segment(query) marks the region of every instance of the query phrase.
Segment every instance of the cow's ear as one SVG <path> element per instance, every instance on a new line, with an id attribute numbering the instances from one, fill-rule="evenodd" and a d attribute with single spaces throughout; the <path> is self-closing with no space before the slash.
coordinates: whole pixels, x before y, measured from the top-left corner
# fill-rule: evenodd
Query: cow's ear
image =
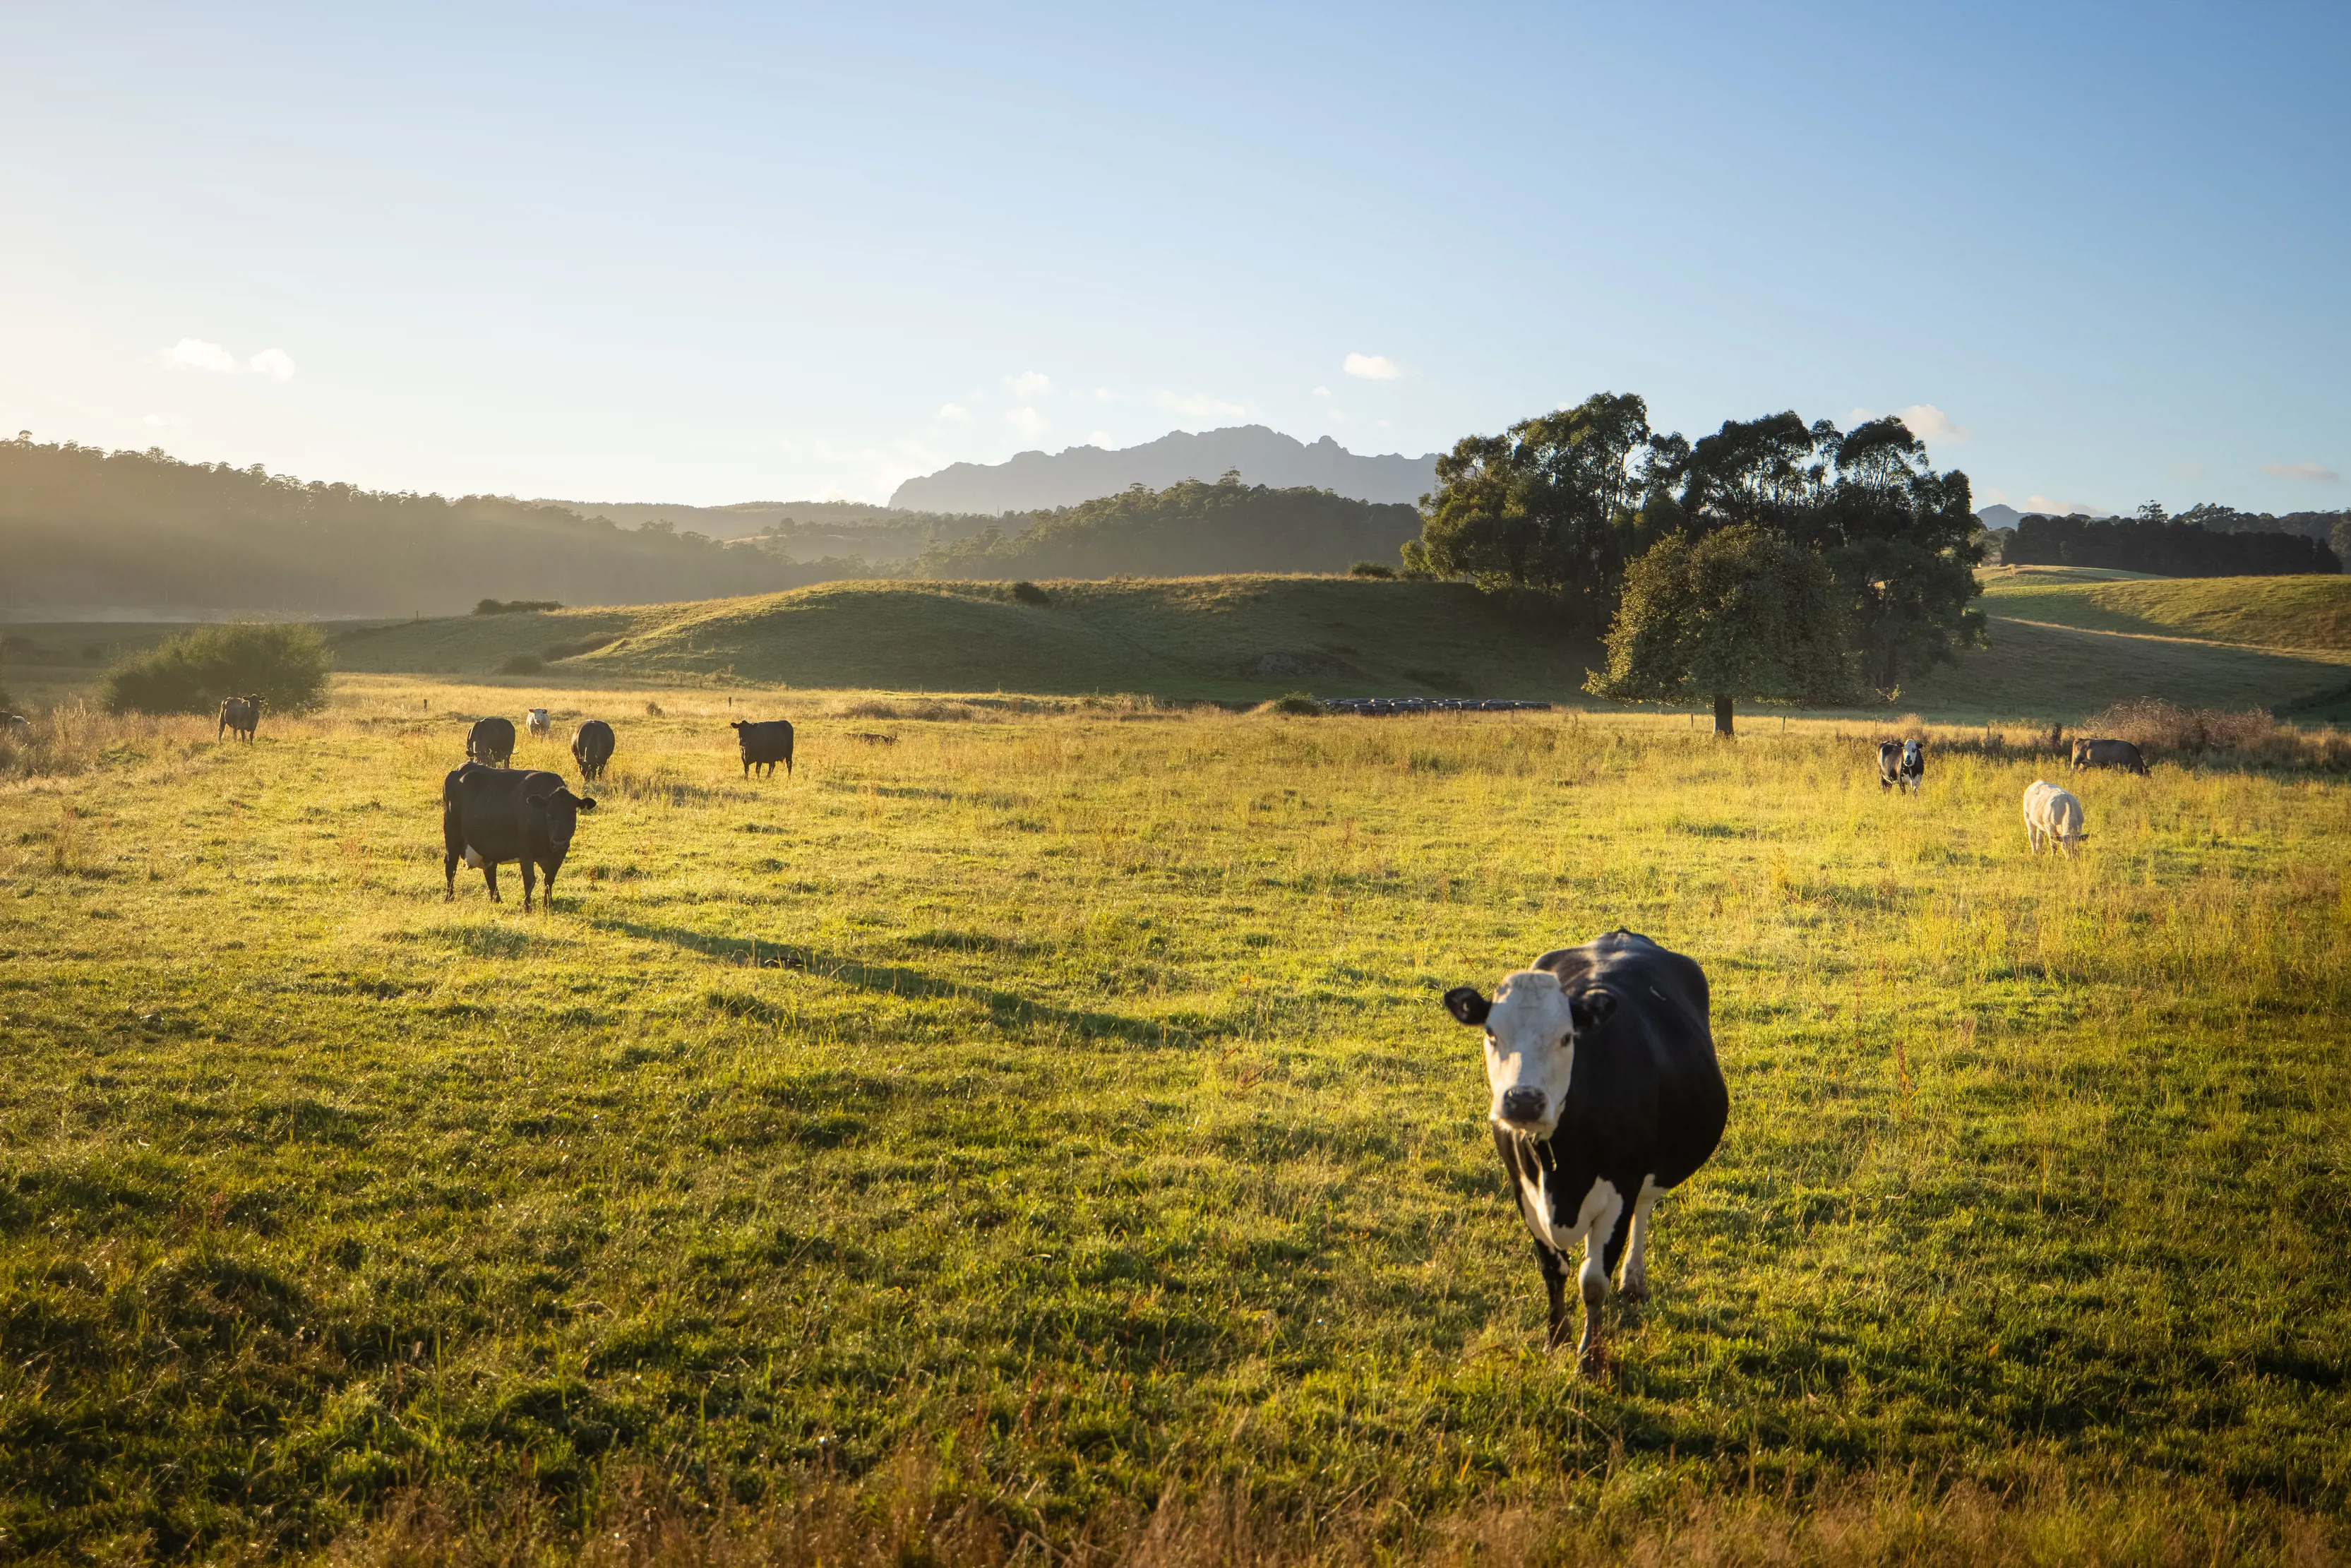
<path id="1" fill-rule="evenodd" d="M 1570 1009 L 1573 1024 L 1579 1032 L 1595 1029 L 1605 1023 L 1616 1009 L 1617 1000 L 1614 994 L 1604 989 L 1594 988 L 1582 991 L 1571 998 Z"/>
<path id="2" fill-rule="evenodd" d="M 591 811 L 596 809 L 597 803 L 595 798 L 582 797 L 577 797 L 576 801 L 577 810 L 580 811 Z"/>
<path id="3" fill-rule="evenodd" d="M 1465 986 L 1450 989 L 1443 996 L 1443 1003 L 1448 1012 L 1459 1022 L 1465 1025 L 1482 1025 L 1489 1018 L 1491 1003 L 1473 988 Z"/>

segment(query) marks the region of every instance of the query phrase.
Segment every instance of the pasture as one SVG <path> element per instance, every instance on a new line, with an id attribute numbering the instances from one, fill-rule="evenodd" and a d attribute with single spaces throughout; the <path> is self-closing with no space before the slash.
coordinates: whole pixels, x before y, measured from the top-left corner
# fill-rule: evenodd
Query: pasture
<path id="1" fill-rule="evenodd" d="M 1920 798 L 1882 794 L 1863 728 L 1800 722 L 1720 745 L 1671 719 L 1573 714 L 1300 719 L 1105 701 L 554 689 L 556 738 L 522 741 L 517 765 L 555 767 L 580 716 L 611 718 L 620 747 L 546 915 L 442 894 L 437 791 L 474 715 L 521 712 L 512 690 L 355 674 L 315 718 L 266 717 L 256 746 L 214 743 L 212 721 L 62 719 L 76 770 L 0 787 L 0 1555 L 62 1561 L 338 1553 L 346 1561 L 493 1556 L 679 1561 L 732 1540 L 749 1556 L 915 1562 L 1320 1559 L 2330 1562 L 2344 1549 L 2351 1476 L 2351 790 L 2333 777 L 2181 768 L 2071 779 L 2090 817 L 2080 860 L 2029 859 L 2018 800 L 2054 758 L 1931 750 Z M 1621 923 L 1696 956 L 1708 969 L 1732 1119 L 1714 1162 L 1658 1208 L 1646 1307 L 1610 1306 L 1614 1364 L 1591 1381 L 1541 1351 L 1542 1289 L 1494 1162 L 1477 1046 L 1437 998 Z M 724 721 L 778 712 L 800 723 L 798 773 L 744 782 Z"/>

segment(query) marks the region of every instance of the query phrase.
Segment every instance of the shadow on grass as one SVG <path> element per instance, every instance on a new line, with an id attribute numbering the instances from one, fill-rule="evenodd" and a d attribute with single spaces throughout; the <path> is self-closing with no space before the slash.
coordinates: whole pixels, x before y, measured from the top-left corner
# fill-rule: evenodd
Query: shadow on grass
<path id="1" fill-rule="evenodd" d="M 845 986 L 911 998 L 974 1001 L 985 1006 L 998 1027 L 1041 1024 L 1064 1028 L 1086 1038 L 1113 1038 L 1139 1045 L 1192 1047 L 1202 1043 L 1191 1030 L 1108 1012 L 1064 1009 L 1008 992 L 936 977 L 903 966 L 880 964 L 819 951 L 804 946 L 764 942 L 755 937 L 720 936 L 685 927 L 604 916 L 584 915 L 586 924 L 640 940 L 658 942 L 744 967 L 792 969 Z"/>

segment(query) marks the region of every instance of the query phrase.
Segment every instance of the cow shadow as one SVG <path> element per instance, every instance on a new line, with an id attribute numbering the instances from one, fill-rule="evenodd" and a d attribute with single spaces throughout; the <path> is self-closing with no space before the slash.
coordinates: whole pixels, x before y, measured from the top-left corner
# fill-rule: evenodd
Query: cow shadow
<path id="1" fill-rule="evenodd" d="M 915 999 L 970 1001 L 984 1006 L 998 1027 L 1054 1025 L 1086 1038 L 1107 1038 L 1151 1047 L 1189 1048 L 1201 1043 L 1191 1031 L 1175 1026 L 1099 1010 L 1065 1009 L 1019 994 L 929 974 L 917 969 L 825 952 L 803 945 L 770 942 L 756 937 L 722 936 L 685 927 L 610 916 L 582 915 L 584 924 L 640 940 L 658 942 L 732 966 L 794 970 L 847 987 Z"/>

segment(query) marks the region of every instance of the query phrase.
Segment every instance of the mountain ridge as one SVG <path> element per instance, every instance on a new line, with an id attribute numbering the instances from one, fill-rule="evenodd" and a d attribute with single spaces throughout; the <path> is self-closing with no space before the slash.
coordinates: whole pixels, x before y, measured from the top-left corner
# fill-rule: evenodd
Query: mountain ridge
<path id="1" fill-rule="evenodd" d="M 997 465 L 961 463 L 902 483 L 890 497 L 892 509 L 995 514 L 1064 507 L 1120 492 L 1137 483 L 1156 491 L 1192 478 L 1212 483 L 1228 470 L 1238 470 L 1243 483 L 1278 488 L 1307 486 L 1369 502 L 1414 504 L 1435 486 L 1436 455 L 1355 455 L 1325 434 L 1311 444 L 1258 423 L 1196 433 L 1177 431 L 1137 446 L 1117 449 L 1079 444 L 1054 454 L 1031 449 Z"/>

